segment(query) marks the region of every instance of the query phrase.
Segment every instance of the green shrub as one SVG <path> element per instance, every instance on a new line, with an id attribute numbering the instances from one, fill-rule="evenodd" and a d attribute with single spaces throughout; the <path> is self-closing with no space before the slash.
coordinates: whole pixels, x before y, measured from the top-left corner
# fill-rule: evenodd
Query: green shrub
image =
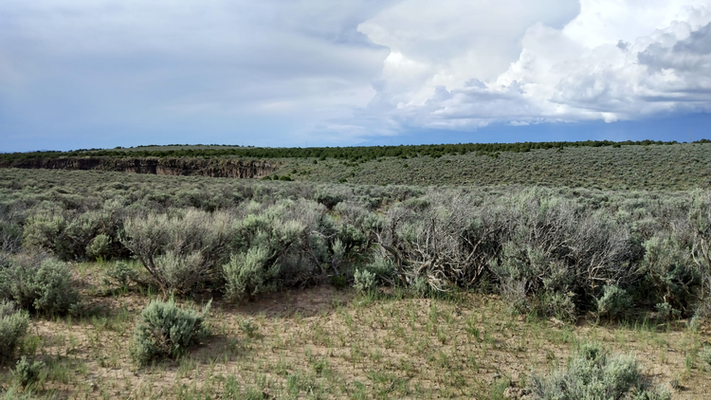
<path id="1" fill-rule="evenodd" d="M 363 246 L 367 243 L 367 239 L 366 234 L 354 226 L 346 223 L 342 225 L 338 230 L 337 239 L 343 247 L 343 256 L 347 258 L 357 249 Z"/>
<path id="2" fill-rule="evenodd" d="M 576 321 L 577 315 L 577 309 L 574 300 L 575 294 L 571 292 L 564 293 L 555 291 L 548 291 L 540 295 L 540 301 L 536 304 L 535 311 L 544 316 L 554 316 L 564 321 L 572 323 Z"/>
<path id="3" fill-rule="evenodd" d="M 649 387 L 643 378 L 639 365 L 633 357 L 627 356 L 608 356 L 598 345 L 583 344 L 569 363 L 567 369 L 563 371 L 556 371 L 547 377 L 541 377 L 532 373 L 529 384 L 532 399 L 559 400 L 618 399 L 627 398 L 643 400 L 671 400 L 671 394 L 663 389 L 654 389 Z"/>
<path id="4" fill-rule="evenodd" d="M 372 293 L 376 290 L 377 286 L 377 282 L 375 274 L 365 269 L 356 269 L 354 275 L 354 286 L 359 293 L 364 294 Z"/>
<path id="5" fill-rule="evenodd" d="M 18 251 L 21 245 L 22 239 L 22 234 L 23 230 L 22 227 L 14 223 L 0 219 L 0 265 L 2 265 L 5 258 L 11 253 Z"/>
<path id="6" fill-rule="evenodd" d="M 57 257 L 62 260 L 84 259 L 87 255 L 92 259 L 98 256 L 107 257 L 114 254 L 121 255 L 121 250 L 112 246 L 110 238 L 116 234 L 118 218 L 112 216 L 112 212 L 107 210 L 93 210 L 80 213 L 61 210 L 54 207 L 50 210 L 40 210 L 29 217 L 26 223 L 24 231 L 24 243 L 28 249 L 43 251 L 51 251 Z M 103 254 L 86 254 L 89 249 L 93 251 L 101 251 Z M 103 236 L 97 244 L 92 244 L 98 236 Z M 103 249 L 98 245 L 104 244 Z"/>
<path id="7" fill-rule="evenodd" d="M 244 319 L 239 322 L 239 328 L 249 339 L 261 337 L 258 332 L 259 326 L 255 324 L 253 320 L 249 319 Z"/>
<path id="8" fill-rule="evenodd" d="M 645 254 L 640 266 L 641 271 L 645 274 L 645 285 L 648 300 L 655 304 L 667 303 L 672 309 L 682 310 L 691 305 L 695 296 L 694 289 L 700 282 L 699 270 L 693 265 L 689 256 L 689 250 L 677 236 L 672 234 L 655 236 L 644 242 Z"/>
<path id="9" fill-rule="evenodd" d="M 41 211 L 29 217 L 26 222 L 23 235 L 23 241 L 25 246 L 30 249 L 45 250 L 51 251 L 58 255 L 63 254 L 70 245 L 67 239 L 63 234 L 67 224 L 65 218 L 57 212 Z"/>
<path id="10" fill-rule="evenodd" d="M 621 289 L 616 285 L 605 285 L 603 292 L 603 296 L 597 299 L 597 312 L 598 316 L 614 319 L 624 316 L 629 310 L 632 305 L 631 298 L 625 290 Z"/>
<path id="11" fill-rule="evenodd" d="M 15 368 L 12 372 L 21 387 L 26 387 L 37 381 L 41 372 L 45 365 L 42 361 L 35 361 L 31 363 L 27 360 L 26 356 L 22 356 L 22 357 L 17 363 Z"/>
<path id="12" fill-rule="evenodd" d="M 711 371 L 711 346 L 707 345 L 704 345 L 702 350 L 699 353 L 699 357 L 703 364 L 704 369 Z"/>
<path id="13" fill-rule="evenodd" d="M 375 275 L 379 283 L 383 283 L 391 281 L 396 274 L 396 267 L 391 259 L 381 253 L 376 253 L 373 257 L 372 261 L 364 266 L 364 269 L 370 272 Z"/>
<path id="14" fill-rule="evenodd" d="M 121 238 L 122 242 L 141 262 L 150 276 L 153 283 L 165 293 L 172 292 L 183 294 L 188 293 L 220 278 L 220 267 L 228 255 L 228 244 L 232 238 L 233 216 L 224 212 L 209 213 L 190 208 L 184 215 L 170 216 L 166 214 L 150 214 L 143 218 L 135 217 L 125 220 L 125 236 Z"/>
<path id="15" fill-rule="evenodd" d="M 512 220 L 517 221 L 503 246 L 500 256 L 491 263 L 492 269 L 505 290 L 516 288 L 516 298 L 519 305 L 526 305 L 527 310 L 548 315 L 562 311 L 566 314 L 575 314 L 595 307 L 596 299 L 602 296 L 602 283 L 611 284 L 617 282 L 625 288 L 638 280 L 638 271 L 630 266 L 633 255 L 629 233 L 624 227 L 617 224 L 603 213 L 597 212 L 580 215 L 576 210 L 575 204 L 564 199 L 543 194 L 536 190 L 526 191 L 513 199 Z"/>
<path id="16" fill-rule="evenodd" d="M 144 365 L 162 357 L 176 358 L 186 353 L 193 345 L 198 344 L 211 333 L 206 321 L 210 308 L 211 301 L 204 307 L 201 313 L 192 310 L 180 309 L 171 298 L 168 302 L 153 300 L 142 312 L 134 332 L 133 338 L 130 349 L 132 356 L 137 363 Z"/>
<path id="17" fill-rule="evenodd" d="M 134 283 L 139 282 L 138 272 L 128 264 L 125 262 L 121 261 L 117 262 L 106 270 L 106 277 L 104 280 L 104 285 L 111 285 L 117 287 L 122 290 L 128 290 L 131 284 Z"/>
<path id="18" fill-rule="evenodd" d="M 341 193 L 334 193 L 332 187 L 327 189 L 319 189 L 314 196 L 314 200 L 323 205 L 330 210 L 343 201 L 345 196 Z"/>
<path id="19" fill-rule="evenodd" d="M 324 235 L 318 232 L 323 229 L 322 212 L 310 206 L 311 202 L 298 204 L 287 200 L 268 208 L 258 215 L 254 214 L 248 215 L 238 224 L 236 238 L 233 246 L 235 250 L 227 263 L 222 266 L 226 285 L 226 292 L 229 297 L 237 299 L 254 296 L 260 293 L 272 291 L 311 279 L 321 269 L 326 260 L 327 252 Z"/>
<path id="20" fill-rule="evenodd" d="M 229 262 L 223 266 L 226 283 L 226 292 L 229 297 L 236 298 L 240 298 L 244 296 L 253 296 L 259 293 L 277 290 L 278 284 L 277 280 L 280 275 L 280 266 L 275 254 L 265 247 L 257 245 L 248 249 L 246 253 L 240 253 L 232 255 Z"/>
<path id="21" fill-rule="evenodd" d="M 657 310 L 656 314 L 656 318 L 661 322 L 666 322 L 681 319 L 681 312 L 673 308 L 673 306 L 668 303 L 659 303 L 655 305 L 656 310 Z"/>
<path id="22" fill-rule="evenodd" d="M 13 358 L 16 349 L 26 333 L 29 322 L 29 318 L 27 312 L 23 311 L 14 312 L 12 303 L 2 302 L 0 305 L 0 364 Z"/>
<path id="23" fill-rule="evenodd" d="M 12 301 L 20 308 L 48 315 L 61 315 L 75 310 L 79 303 L 79 294 L 73 281 L 71 272 L 66 263 L 61 262 L 52 258 L 32 257 L 26 256 L 17 258 L 7 267 L 0 270 L 0 297 L 8 301 Z"/>
<path id="24" fill-rule="evenodd" d="M 101 259 L 105 259 L 110 256 L 110 252 L 111 238 L 103 233 L 96 236 L 86 247 L 86 254 L 88 258 L 94 260 Z"/>
<path id="25" fill-rule="evenodd" d="M 341 274 L 335 275 L 335 274 L 330 276 L 329 280 L 330 280 L 331 285 L 338 289 L 343 289 L 347 287 L 348 285 L 348 278 L 345 276 Z"/>
<path id="26" fill-rule="evenodd" d="M 433 191 L 420 201 L 392 207 L 387 213 L 386 220 L 374 227 L 373 233 L 384 253 L 394 267 L 394 274 L 399 284 L 411 286 L 416 282 L 425 281 L 434 291 L 446 291 L 457 287 L 466 288 L 475 287 L 487 270 L 491 259 L 496 258 L 501 249 L 501 241 L 499 236 L 506 226 L 504 219 L 496 209 L 480 207 L 475 198 L 460 191 L 454 191 L 445 193 Z"/>

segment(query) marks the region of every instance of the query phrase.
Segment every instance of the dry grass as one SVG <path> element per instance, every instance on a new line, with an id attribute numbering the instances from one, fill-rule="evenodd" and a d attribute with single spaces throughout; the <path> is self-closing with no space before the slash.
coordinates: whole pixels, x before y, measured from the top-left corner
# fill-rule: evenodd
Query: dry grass
<path id="1" fill-rule="evenodd" d="M 541 372 L 564 365 L 572 349 L 581 341 L 595 341 L 614 352 L 636 354 L 647 377 L 662 385 L 677 379 L 681 388 L 674 393 L 674 399 L 702 399 L 710 392 L 709 372 L 703 370 L 697 355 L 703 343 L 709 342 L 709 327 L 691 331 L 682 324 L 663 326 L 604 326 L 582 322 L 575 326 L 562 326 L 547 320 L 533 320 L 510 313 L 503 301 L 494 295 L 462 294 L 446 299 L 419 299 L 396 292 L 382 293 L 376 297 L 358 296 L 351 290 L 338 290 L 327 286 L 260 297 L 259 301 L 238 305 L 215 302 L 211 314 L 212 338 L 181 360 L 160 362 L 140 369 L 130 359 L 128 348 L 136 318 L 149 300 L 149 295 L 127 293 L 92 299 L 106 308 L 105 314 L 83 319 L 34 320 L 24 351 L 45 361 L 47 366 L 34 390 L 35 395 L 50 398 L 326 398 L 499 398 L 509 384 L 523 386 L 532 369 Z M 85 294 L 97 292 L 89 277 L 100 275 L 97 265 L 82 268 Z M 0 372 L 0 381 L 5 388 L 14 383 L 6 365 Z M 200 299 L 184 305 L 198 307 Z"/>

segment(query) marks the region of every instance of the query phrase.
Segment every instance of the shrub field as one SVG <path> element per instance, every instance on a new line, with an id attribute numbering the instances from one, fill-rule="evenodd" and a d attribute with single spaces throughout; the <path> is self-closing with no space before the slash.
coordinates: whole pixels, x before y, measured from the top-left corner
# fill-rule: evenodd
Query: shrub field
<path id="1" fill-rule="evenodd" d="M 0 167 L 89 169 L 114 170 L 151 170 L 147 165 L 160 166 L 172 175 L 194 175 L 256 177 L 273 180 L 376 185 L 394 184 L 428 186 L 453 185 L 514 185 L 624 190 L 685 190 L 697 188 L 711 188 L 711 141 L 705 140 L 688 143 L 643 141 L 637 142 L 610 142 L 606 141 L 488 144 L 350 147 L 346 148 L 259 148 L 232 146 L 142 146 L 126 149 L 0 154 Z"/>
<path id="2" fill-rule="evenodd" d="M 570 146 L 477 154 L 482 151 L 346 160 L 333 157 L 282 159 L 290 180 L 259 180 L 87 171 L 0 169 L 0 395 L 9 398 L 538 398 L 644 399 L 703 398 L 710 377 L 709 322 L 711 315 L 711 193 L 709 189 L 709 143 L 681 145 Z M 678 161 L 684 151 L 693 162 Z M 418 185 L 381 184 L 407 181 Z M 629 157 L 618 159 L 622 148 Z"/>

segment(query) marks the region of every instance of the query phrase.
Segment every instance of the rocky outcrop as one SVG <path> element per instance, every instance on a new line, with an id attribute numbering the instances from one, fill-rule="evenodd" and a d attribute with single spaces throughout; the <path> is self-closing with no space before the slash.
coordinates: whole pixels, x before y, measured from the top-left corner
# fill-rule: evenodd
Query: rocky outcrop
<path id="1" fill-rule="evenodd" d="M 8 162 L 0 162 L 0 167 L 9 168 L 42 169 L 87 170 L 113 171 L 164 175 L 192 175 L 216 177 L 247 178 L 259 178 L 269 175 L 278 168 L 274 163 L 262 160 L 248 160 L 217 158 L 159 158 L 155 157 L 139 158 L 95 157 L 66 157 L 64 158 L 33 158 Z"/>

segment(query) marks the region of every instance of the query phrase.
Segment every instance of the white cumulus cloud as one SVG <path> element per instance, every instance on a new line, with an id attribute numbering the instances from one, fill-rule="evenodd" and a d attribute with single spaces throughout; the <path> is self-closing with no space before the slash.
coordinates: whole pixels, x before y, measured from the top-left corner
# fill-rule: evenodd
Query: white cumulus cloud
<path id="1" fill-rule="evenodd" d="M 595 120 L 632 120 L 662 113 L 711 111 L 711 1 L 599 0 L 529 2 L 514 0 L 473 2 L 446 0 L 441 6 L 419 0 L 407 0 L 382 12 L 359 27 L 371 40 L 390 49 L 381 77 L 374 86 L 378 93 L 368 109 L 396 129 L 408 126 L 431 128 L 472 129 L 496 122 L 517 126 L 545 122 Z"/>

